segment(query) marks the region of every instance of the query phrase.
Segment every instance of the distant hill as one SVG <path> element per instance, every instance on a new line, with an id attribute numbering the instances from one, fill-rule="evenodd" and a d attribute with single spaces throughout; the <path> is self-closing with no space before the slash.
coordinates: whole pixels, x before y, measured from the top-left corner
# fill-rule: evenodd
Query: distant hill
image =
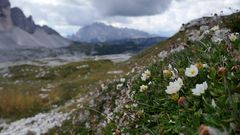
<path id="1" fill-rule="evenodd" d="M 93 23 L 93 24 L 86 26 L 82 28 L 75 34 L 71 36 L 69 36 L 70 39 L 75 41 L 92 43 L 101 42 L 111 41 L 127 39 L 146 38 L 148 38 L 154 36 L 150 34 L 145 32 L 133 29 L 123 28 L 117 28 L 110 25 L 107 25 L 103 23 Z"/>

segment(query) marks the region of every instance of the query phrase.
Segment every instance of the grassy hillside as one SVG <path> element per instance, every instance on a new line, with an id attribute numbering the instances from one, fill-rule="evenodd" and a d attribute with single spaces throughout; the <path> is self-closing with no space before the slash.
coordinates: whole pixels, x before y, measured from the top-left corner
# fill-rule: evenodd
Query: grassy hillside
<path id="1" fill-rule="evenodd" d="M 140 53 L 128 61 L 121 63 L 114 63 L 109 60 L 77 62 L 55 67 L 44 67 L 25 65 L 14 67 L 9 70 L 9 74 L 3 75 L 0 79 L 1 89 L 0 100 L 0 113 L 1 117 L 15 119 L 33 115 L 40 111 L 49 110 L 55 105 L 62 105 L 60 110 L 68 112 L 73 112 L 70 116 L 69 120 L 65 121 L 61 127 L 57 127 L 48 132 L 49 135 L 56 134 L 64 135 L 79 134 L 113 134 L 117 135 L 126 134 L 131 134 L 135 135 L 142 134 L 150 135 L 167 134 L 192 134 L 211 135 L 240 134 L 240 61 L 240 36 L 234 32 L 240 32 L 239 27 L 240 12 L 229 16 L 199 19 L 184 25 L 183 29 L 168 40 L 160 43 Z M 70 105 L 64 106 L 65 103 L 71 99 Z M 49 90 L 47 98 L 41 98 Z"/>
<path id="2" fill-rule="evenodd" d="M 49 134 L 57 133 L 62 134 L 131 134 L 135 135 L 142 134 L 152 135 L 163 134 L 192 134 L 211 135 L 216 134 L 220 135 L 231 134 L 240 134 L 240 103 L 240 50 L 240 39 L 238 34 L 231 34 L 232 32 L 240 32 L 237 28 L 240 14 L 237 13 L 229 16 L 210 18 L 204 18 L 207 20 L 204 24 L 200 21 L 194 25 L 188 24 L 185 29 L 168 40 L 145 51 L 128 61 L 129 67 L 133 68 L 132 73 L 125 77 L 126 80 L 122 79 L 109 84 L 107 89 L 101 89 L 97 90 L 97 94 L 78 107 L 70 120 L 66 121 L 62 127 L 53 129 Z M 201 35 L 192 37 L 191 32 L 199 33 Z M 234 18 L 231 22 L 225 21 Z M 218 36 L 216 33 L 225 33 Z M 208 26 L 207 29 L 201 26 Z M 194 41 L 190 39 L 199 39 Z M 202 33 L 205 36 L 201 37 Z"/>

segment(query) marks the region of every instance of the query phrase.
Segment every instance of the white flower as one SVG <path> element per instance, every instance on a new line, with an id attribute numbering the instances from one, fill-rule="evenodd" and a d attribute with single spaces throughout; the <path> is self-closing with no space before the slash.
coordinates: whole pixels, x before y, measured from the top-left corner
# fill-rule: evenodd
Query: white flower
<path id="1" fill-rule="evenodd" d="M 101 84 L 101 89 L 103 90 L 107 90 L 109 88 L 103 84 Z"/>
<path id="2" fill-rule="evenodd" d="M 203 64 L 203 68 L 208 68 L 209 67 L 208 64 Z"/>
<path id="3" fill-rule="evenodd" d="M 140 86 L 140 92 L 143 92 L 147 90 L 148 88 L 149 87 L 145 85 L 141 85 L 143 86 Z"/>
<path id="4" fill-rule="evenodd" d="M 121 89 L 123 86 L 123 84 L 118 84 L 116 87 L 117 90 Z"/>
<path id="5" fill-rule="evenodd" d="M 153 84 L 152 83 L 151 80 L 148 84 L 149 85 Z"/>
<path id="6" fill-rule="evenodd" d="M 144 81 L 145 81 L 150 78 L 151 74 L 152 73 L 148 70 L 147 70 L 143 73 L 142 74 L 141 80 Z"/>
<path id="7" fill-rule="evenodd" d="M 216 31 L 220 29 L 218 25 L 213 27 L 209 30 Z"/>
<path id="8" fill-rule="evenodd" d="M 228 36 L 230 40 L 230 41 L 234 42 L 235 41 L 238 39 L 239 33 L 232 33 Z"/>
<path id="9" fill-rule="evenodd" d="M 186 68 L 185 75 L 188 77 L 194 77 L 198 75 L 198 69 L 196 65 L 191 65 L 190 68 Z"/>
<path id="10" fill-rule="evenodd" d="M 196 87 L 197 88 L 192 89 L 193 95 L 200 96 L 200 95 L 205 93 L 205 90 L 207 90 L 208 86 L 207 82 L 205 82 L 201 84 L 197 84 Z"/>
<path id="11" fill-rule="evenodd" d="M 120 82 L 124 83 L 126 80 L 125 78 L 122 78 L 121 77 Z"/>
<path id="12" fill-rule="evenodd" d="M 164 91 L 168 94 L 172 94 L 176 93 L 180 90 L 183 85 L 183 82 L 181 78 L 178 78 L 176 81 L 172 82 L 169 83 L 169 86 L 166 87 L 168 88 Z"/>

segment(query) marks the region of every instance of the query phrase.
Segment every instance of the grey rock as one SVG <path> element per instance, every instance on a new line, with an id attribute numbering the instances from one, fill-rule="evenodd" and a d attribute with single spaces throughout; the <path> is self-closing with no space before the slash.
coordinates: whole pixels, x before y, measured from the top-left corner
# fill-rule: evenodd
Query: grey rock
<path id="1" fill-rule="evenodd" d="M 14 25 L 17 26 L 22 29 L 30 33 L 34 33 L 37 27 L 32 19 L 32 16 L 29 16 L 28 18 L 24 15 L 23 11 L 19 8 L 16 7 L 11 9 L 11 14 L 12 20 Z"/>
<path id="2" fill-rule="evenodd" d="M 27 17 L 25 15 L 21 9 L 16 7 L 15 8 L 11 8 L 11 3 L 7 0 L 0 0 L 0 50 L 13 50 L 19 49 L 46 48 L 57 48 L 69 46 L 71 43 L 60 35 L 54 30 L 47 26 L 42 26 L 36 25 L 31 16 Z M 0 54 L 0 60 L 1 59 L 5 59 L 6 57 L 5 56 L 1 56 L 3 54 Z"/>
<path id="3" fill-rule="evenodd" d="M 10 3 L 9 0 L 0 0 L 0 9 L 8 7 L 10 7 Z"/>
<path id="4" fill-rule="evenodd" d="M 37 26 L 39 27 L 45 31 L 47 33 L 51 35 L 53 34 L 54 35 L 58 35 L 60 34 L 51 28 L 45 25 L 44 26 L 40 27 L 42 26 Z"/>
<path id="5" fill-rule="evenodd" d="M 35 29 L 40 29 L 44 31 L 48 34 L 53 35 L 51 34 L 55 35 L 59 35 L 60 34 L 51 28 L 45 25 L 43 26 L 36 25 L 32 18 L 32 16 L 26 17 L 21 9 L 17 7 L 11 9 L 11 14 L 12 20 L 14 25 L 24 30 L 29 33 L 33 33 L 37 30 Z"/>

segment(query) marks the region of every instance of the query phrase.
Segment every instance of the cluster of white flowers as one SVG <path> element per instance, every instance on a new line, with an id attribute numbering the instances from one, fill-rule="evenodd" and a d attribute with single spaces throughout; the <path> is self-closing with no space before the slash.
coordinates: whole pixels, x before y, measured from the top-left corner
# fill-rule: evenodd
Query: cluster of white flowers
<path id="1" fill-rule="evenodd" d="M 239 33 L 232 33 L 228 35 L 230 41 L 234 42 L 238 39 L 239 35 Z"/>
<path id="2" fill-rule="evenodd" d="M 169 83 L 169 86 L 166 87 L 168 88 L 164 91 L 168 94 L 172 94 L 176 93 L 182 88 L 183 84 L 183 80 L 180 78 L 179 77 L 176 81 L 172 82 Z"/>
<path id="3" fill-rule="evenodd" d="M 192 89 L 193 95 L 200 96 L 200 95 L 205 93 L 205 90 L 207 90 L 208 86 L 207 82 L 205 82 L 201 84 L 197 84 L 196 87 L 197 88 Z"/>
<path id="4" fill-rule="evenodd" d="M 151 76 L 151 72 L 148 70 L 146 70 L 143 74 L 142 72 L 141 80 L 144 81 L 148 80 Z"/>
<path id="5" fill-rule="evenodd" d="M 199 71 L 199 69 L 206 68 L 209 66 L 206 64 L 196 63 L 198 64 L 192 65 L 188 68 L 186 68 L 185 73 L 186 76 L 189 77 L 196 77 L 198 75 Z M 168 94 L 174 94 L 178 92 L 182 87 L 184 84 L 183 85 L 183 80 L 180 78 L 179 78 L 173 82 L 170 82 L 169 85 L 165 91 Z M 205 82 L 201 84 L 197 84 L 196 87 L 197 88 L 192 89 L 193 95 L 200 96 L 200 95 L 205 93 L 205 91 L 208 87 L 207 82 Z M 163 73 L 164 75 L 168 77 L 175 76 L 176 79 L 177 77 L 173 71 L 172 71 L 173 69 L 171 65 L 169 65 L 169 69 L 168 70 L 164 70 Z M 176 72 L 178 71 L 175 68 Z"/>

